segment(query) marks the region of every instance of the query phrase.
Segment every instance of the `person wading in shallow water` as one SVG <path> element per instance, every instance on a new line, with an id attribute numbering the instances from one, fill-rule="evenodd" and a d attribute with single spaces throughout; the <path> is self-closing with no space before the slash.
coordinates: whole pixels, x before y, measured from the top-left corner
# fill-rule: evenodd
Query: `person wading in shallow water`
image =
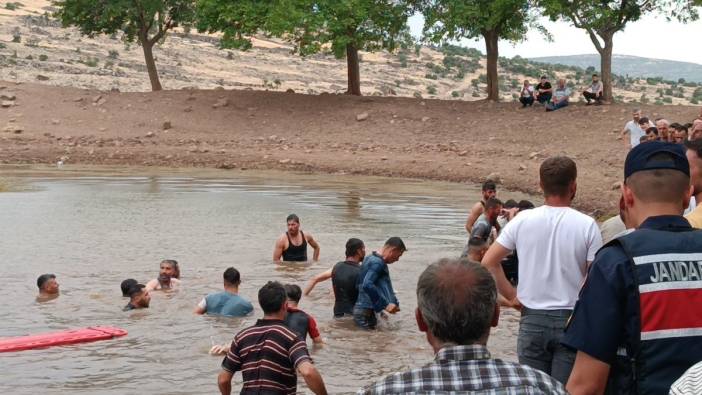
<path id="1" fill-rule="evenodd" d="M 37 301 L 46 301 L 54 299 L 59 296 L 59 285 L 54 274 L 44 274 L 39 276 L 37 280 L 37 285 L 39 289 L 39 294 L 37 297 Z"/>
<path id="2" fill-rule="evenodd" d="M 159 290 L 165 290 L 173 288 L 177 288 L 180 284 L 180 269 L 177 261 L 169 259 L 161 261 L 160 268 L 159 277 L 150 281 L 146 284 L 146 291 Z"/>
<path id="3" fill-rule="evenodd" d="M 466 221 L 465 227 L 466 231 L 470 234 L 472 230 L 475 223 L 478 219 L 485 211 L 486 206 L 486 202 L 490 199 L 496 197 L 496 183 L 489 180 L 482 184 L 482 199 L 478 202 L 474 204 L 472 208 Z"/>
<path id="4" fill-rule="evenodd" d="M 308 260 L 307 249 L 308 244 L 314 249 L 313 260 L 318 262 L 320 251 L 320 246 L 310 233 L 304 233 L 300 228 L 300 220 L 298 216 L 294 214 L 290 214 L 287 218 L 287 232 L 281 235 L 276 242 L 273 257 L 274 262 L 279 262 L 283 261 L 290 262 L 304 262 Z"/>

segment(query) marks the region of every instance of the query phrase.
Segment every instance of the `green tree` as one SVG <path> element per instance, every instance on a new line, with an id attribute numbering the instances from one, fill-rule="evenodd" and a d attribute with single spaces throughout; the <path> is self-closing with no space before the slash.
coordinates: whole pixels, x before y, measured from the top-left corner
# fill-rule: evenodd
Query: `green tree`
<path id="1" fill-rule="evenodd" d="M 286 11 L 293 9 L 294 0 L 196 0 L 196 23 L 198 30 L 210 33 L 223 32 L 220 42 L 221 48 L 232 48 L 242 50 L 249 50 L 252 45 L 251 38 L 257 33 L 261 32 L 275 36 L 282 35 L 283 29 L 287 27 L 286 17 Z"/>
<path id="2" fill-rule="evenodd" d="M 303 56 L 317 53 L 328 47 L 337 59 L 346 58 L 347 64 L 348 87 L 347 94 L 361 95 L 359 51 L 376 51 L 384 49 L 392 51 L 399 46 L 410 48 L 412 41 L 407 25 L 407 20 L 412 12 L 412 7 L 404 0 L 299 0 L 287 14 L 288 25 L 286 29 L 291 35 L 290 39 L 296 44 L 296 50 Z"/>
<path id="3" fill-rule="evenodd" d="M 587 32 L 601 58 L 600 70 L 602 82 L 604 86 L 603 97 L 605 101 L 612 101 L 612 66 L 613 38 L 616 33 L 622 31 L 628 23 L 637 21 L 645 14 L 663 10 L 668 17 L 674 17 L 684 21 L 690 19 L 695 19 L 697 14 L 693 4 L 687 0 L 542 0 L 538 0 L 539 4 L 550 19 L 554 21 L 561 18 L 569 22 L 578 28 L 583 29 Z"/>
<path id="4" fill-rule="evenodd" d="M 53 3 L 59 8 L 55 15 L 60 19 L 65 28 L 72 25 L 78 27 L 82 34 L 92 37 L 97 34 L 113 34 L 119 31 L 123 32 L 127 42 L 137 41 L 142 47 L 152 90 L 157 91 L 162 89 L 153 53 L 154 45 L 164 39 L 169 31 L 180 25 L 188 25 L 192 23 L 195 17 L 193 0 L 58 0 Z"/>
<path id="5" fill-rule="evenodd" d="M 498 43 L 500 39 L 515 41 L 523 39 L 533 18 L 530 16 L 528 0 L 468 0 L 464 1 L 448 0 L 414 0 L 413 2 L 424 15 L 425 19 L 424 33 L 425 39 L 437 43 L 466 38 L 475 38 L 482 37 L 485 41 L 487 56 L 487 88 L 488 100 L 499 101 L 499 87 L 497 67 L 499 54 Z"/>

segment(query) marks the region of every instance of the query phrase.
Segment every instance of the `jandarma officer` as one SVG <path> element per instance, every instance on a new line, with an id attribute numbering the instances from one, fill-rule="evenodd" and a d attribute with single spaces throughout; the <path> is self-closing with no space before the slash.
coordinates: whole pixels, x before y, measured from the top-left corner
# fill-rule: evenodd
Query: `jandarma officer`
<path id="1" fill-rule="evenodd" d="M 694 364 L 702 359 L 702 272 L 699 264 L 702 259 L 702 231 L 695 231 L 681 215 L 688 204 L 691 196 L 689 163 L 681 146 L 658 142 L 650 142 L 633 148 L 626 158 L 620 206 L 620 214 L 628 229 L 635 230 L 608 243 L 596 255 L 565 334 L 562 344 L 577 350 L 576 361 L 566 388 L 572 394 L 667 394 L 672 383 Z"/>

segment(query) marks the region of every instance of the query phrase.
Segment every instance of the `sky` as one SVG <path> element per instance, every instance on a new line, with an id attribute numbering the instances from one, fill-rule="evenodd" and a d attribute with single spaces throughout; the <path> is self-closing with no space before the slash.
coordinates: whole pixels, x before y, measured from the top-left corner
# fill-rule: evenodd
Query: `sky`
<path id="1" fill-rule="evenodd" d="M 617 33 L 614 38 L 614 54 L 683 61 L 702 64 L 702 48 L 699 43 L 702 38 L 702 21 L 698 21 L 687 24 L 667 21 L 663 18 L 649 15 L 636 22 L 628 24 L 624 31 Z M 529 31 L 526 40 L 515 45 L 503 41 L 499 43 L 500 56 L 511 57 L 518 55 L 524 57 L 557 56 L 589 54 L 598 53 L 585 30 L 575 28 L 565 22 L 551 22 L 545 19 L 540 22 L 553 36 L 554 42 L 548 42 L 538 31 Z M 415 15 L 410 20 L 410 27 L 413 35 L 420 36 L 424 21 L 422 15 Z M 464 40 L 459 43 L 464 46 L 476 48 L 485 52 L 485 47 L 482 39 L 478 40 Z"/>

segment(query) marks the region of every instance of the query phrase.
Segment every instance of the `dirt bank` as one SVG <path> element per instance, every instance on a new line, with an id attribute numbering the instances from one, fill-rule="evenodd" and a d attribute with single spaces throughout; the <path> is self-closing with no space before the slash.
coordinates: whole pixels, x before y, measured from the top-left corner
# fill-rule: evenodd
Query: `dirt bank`
<path id="1" fill-rule="evenodd" d="M 629 116 L 630 106 L 586 107 L 579 104 L 548 114 L 540 108 L 521 110 L 512 103 L 467 102 L 331 95 L 316 96 L 277 92 L 212 90 L 206 91 L 185 90 L 150 93 L 102 92 L 0 81 L 0 94 L 15 97 L 13 106 L 0 109 L 0 162 L 7 164 L 24 163 L 50 164 L 59 162 L 87 164 L 272 169 L 411 177 L 462 182 L 479 182 L 492 173 L 499 173 L 505 188 L 538 193 L 538 165 L 548 156 L 564 154 L 575 159 L 579 167 L 579 190 L 576 207 L 599 216 L 614 213 L 618 193 L 611 185 L 620 180 L 625 152 L 617 133 Z M 698 108 L 679 106 L 643 106 L 644 113 L 650 117 L 664 116 L 673 121 L 690 121 L 699 113 Z"/>

